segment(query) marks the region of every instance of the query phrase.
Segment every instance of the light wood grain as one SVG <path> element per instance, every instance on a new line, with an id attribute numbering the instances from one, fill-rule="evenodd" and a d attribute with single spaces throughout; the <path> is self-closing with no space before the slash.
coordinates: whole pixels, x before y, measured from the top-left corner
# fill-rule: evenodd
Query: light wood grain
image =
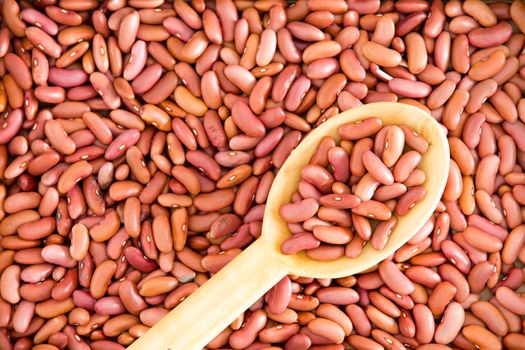
<path id="1" fill-rule="evenodd" d="M 440 126 L 430 115 L 415 107 L 403 104 L 383 102 L 370 104 L 344 112 L 330 119 L 307 135 L 290 156 L 277 174 L 267 201 L 261 237 L 166 316 L 157 324 L 128 348 L 132 350 L 200 350 L 239 315 L 256 301 L 286 274 L 323 278 L 337 278 L 354 274 L 369 268 L 384 259 L 408 241 L 431 216 L 439 201 L 447 180 L 449 164 L 449 150 L 446 137 Z M 368 244 L 358 257 L 350 259 L 345 257 L 331 262 L 319 262 L 311 260 L 303 253 L 288 256 L 280 253 L 280 245 L 290 234 L 285 223 L 281 220 L 278 212 L 280 205 L 289 201 L 299 182 L 301 169 L 307 164 L 322 137 L 329 135 L 338 140 L 337 130 L 343 124 L 359 121 L 373 116 L 381 119 L 384 125 L 406 125 L 424 137 L 429 143 L 429 150 L 424 155 L 419 167 L 426 173 L 427 179 L 424 185 L 427 195 L 406 215 L 400 218 L 384 250 L 375 252 Z"/>

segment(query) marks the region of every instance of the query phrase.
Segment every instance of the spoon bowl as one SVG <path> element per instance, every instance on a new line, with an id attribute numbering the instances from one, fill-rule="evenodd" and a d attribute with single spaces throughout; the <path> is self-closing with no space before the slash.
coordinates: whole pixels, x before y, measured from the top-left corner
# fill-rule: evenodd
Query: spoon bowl
<path id="1" fill-rule="evenodd" d="M 399 103 L 380 102 L 369 104 L 343 112 L 331 118 L 307 135 L 293 151 L 277 174 L 268 197 L 265 211 L 261 238 L 268 241 L 281 260 L 288 268 L 290 274 L 316 278 L 338 278 L 358 273 L 367 269 L 383 260 L 408 241 L 423 225 L 430 217 L 438 204 L 447 181 L 449 164 L 449 149 L 446 137 L 440 126 L 430 115 L 415 107 Z M 427 195 L 405 215 L 397 218 L 398 222 L 383 250 L 377 252 L 368 243 L 358 257 L 350 258 L 344 256 L 337 260 L 322 262 L 311 259 L 303 252 L 292 255 L 284 255 L 280 253 L 280 247 L 285 239 L 290 235 L 287 225 L 280 217 L 279 209 L 282 204 L 289 203 L 301 179 L 301 170 L 309 161 L 323 137 L 330 136 L 338 143 L 341 139 L 337 131 L 342 125 L 374 117 L 382 119 L 383 125 L 405 125 L 425 138 L 430 145 L 417 167 L 425 172 L 427 179 L 423 185 Z"/>
<path id="2" fill-rule="evenodd" d="M 438 204 L 446 184 L 449 166 L 449 149 L 446 136 L 440 125 L 428 114 L 416 107 L 399 103 L 380 102 L 369 104 L 343 112 L 331 118 L 309 133 L 293 151 L 279 171 L 272 185 L 265 209 L 261 237 L 253 243 L 128 348 L 134 350 L 158 349 L 165 350 L 198 350 L 205 346 L 237 317 L 254 303 L 287 274 L 318 278 L 338 278 L 358 273 L 375 265 L 389 256 L 409 240 L 431 216 Z M 382 120 L 383 125 L 405 125 L 427 140 L 429 146 L 418 167 L 426 173 L 426 180 L 423 186 L 427 195 L 405 215 L 398 218 L 398 222 L 383 250 L 377 252 L 368 243 L 356 258 L 343 257 L 333 261 L 322 262 L 311 259 L 303 252 L 292 255 L 282 255 L 280 248 L 284 240 L 290 236 L 286 222 L 280 217 L 279 209 L 282 204 L 289 203 L 301 178 L 301 170 L 309 161 L 323 137 L 330 136 L 339 141 L 338 128 L 344 124 L 357 122 L 374 116 Z"/>

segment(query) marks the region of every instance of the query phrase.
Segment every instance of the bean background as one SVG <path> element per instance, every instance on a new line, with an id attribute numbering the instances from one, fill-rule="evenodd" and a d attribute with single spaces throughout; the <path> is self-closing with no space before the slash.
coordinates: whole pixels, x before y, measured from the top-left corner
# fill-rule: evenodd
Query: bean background
<path id="1" fill-rule="evenodd" d="M 436 212 L 419 233 L 388 260 L 358 275 L 333 280 L 287 276 L 211 342 L 207 349 L 325 350 L 360 349 L 524 349 L 525 297 L 516 292 L 523 286 L 525 254 L 525 3 L 520 0 L 509 2 L 401 0 L 397 1 L 357 0 L 240 1 L 88 0 L 0 0 L 0 112 L 0 350 L 124 349 L 260 235 L 265 201 L 274 177 L 292 150 L 310 130 L 340 112 L 369 102 L 392 101 L 410 104 L 429 112 L 446 130 L 452 152 L 448 184 Z"/>

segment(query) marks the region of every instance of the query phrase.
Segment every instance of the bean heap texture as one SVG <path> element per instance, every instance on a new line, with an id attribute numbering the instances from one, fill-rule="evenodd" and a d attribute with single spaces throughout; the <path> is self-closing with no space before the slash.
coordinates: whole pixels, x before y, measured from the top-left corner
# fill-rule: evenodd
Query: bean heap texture
<path id="1" fill-rule="evenodd" d="M 370 118 L 360 122 L 347 124 L 340 127 L 337 134 L 343 139 L 339 145 L 330 135 L 323 138 L 308 164 L 302 169 L 301 176 L 297 191 L 292 195 L 292 203 L 284 204 L 280 207 L 281 217 L 287 222 L 292 235 L 282 243 L 281 250 L 284 254 L 293 254 L 306 249 L 306 255 L 316 260 L 335 260 L 345 255 L 350 258 L 358 256 L 368 240 L 374 250 L 381 250 L 386 246 L 389 237 L 396 226 L 398 217 L 405 215 L 425 196 L 426 192 L 422 185 L 427 177 L 422 170 L 417 168 L 423 154 L 428 148 L 427 141 L 411 129 L 394 125 L 383 127 L 381 120 L 377 118 Z"/>
<path id="2" fill-rule="evenodd" d="M 517 0 L 510 2 L 398 0 L 298 0 L 290 3 L 282 0 L 190 0 L 4 0 L 0 2 L 0 183 L 0 349 L 73 350 L 118 350 L 133 342 L 259 236 L 266 199 L 275 174 L 305 134 L 337 113 L 368 102 L 393 101 L 414 105 L 432 114 L 448 134 L 452 158 L 447 186 L 436 212 L 422 230 L 388 260 L 360 274 L 335 280 L 287 276 L 211 342 L 206 348 L 313 350 L 372 349 L 524 349 L 525 296 L 518 294 L 523 284 L 525 256 L 525 2 Z"/>

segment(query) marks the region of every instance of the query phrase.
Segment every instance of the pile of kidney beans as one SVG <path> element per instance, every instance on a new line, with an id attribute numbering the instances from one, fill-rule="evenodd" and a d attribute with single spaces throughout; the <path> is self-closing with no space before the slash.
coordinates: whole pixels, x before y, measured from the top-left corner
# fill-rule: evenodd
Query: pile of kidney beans
<path id="1" fill-rule="evenodd" d="M 275 174 L 308 131 L 341 112 L 371 101 L 395 101 L 420 107 L 440 122 L 447 133 L 452 153 L 447 187 L 432 219 L 390 259 L 357 275 L 333 280 L 287 276 L 209 344 L 208 349 L 342 350 L 347 349 L 524 349 L 525 296 L 519 294 L 524 278 L 525 246 L 525 2 L 518 0 L 512 2 L 389 0 L 263 0 L 190 0 L 6 0 L 0 1 L 0 112 L 0 350 L 121 349 L 133 342 L 260 235 L 265 202 Z"/>
<path id="2" fill-rule="evenodd" d="M 332 137 L 324 135 L 309 162 L 301 171 L 301 178 L 290 202 L 281 205 L 279 209 L 281 217 L 285 220 L 292 235 L 281 244 L 281 253 L 289 255 L 304 250 L 307 256 L 315 260 L 326 261 L 335 260 L 345 256 L 352 258 L 360 255 L 364 246 L 369 242 L 372 248 L 379 251 L 384 249 L 392 232 L 396 228 L 398 219 L 408 213 L 427 194 L 423 185 L 426 180 L 426 172 L 417 168 L 424 154 L 429 148 L 428 142 L 420 135 L 406 126 L 384 125 L 378 117 L 371 117 L 358 122 L 345 124 L 338 128 L 337 133 L 342 140 L 338 142 Z"/>

